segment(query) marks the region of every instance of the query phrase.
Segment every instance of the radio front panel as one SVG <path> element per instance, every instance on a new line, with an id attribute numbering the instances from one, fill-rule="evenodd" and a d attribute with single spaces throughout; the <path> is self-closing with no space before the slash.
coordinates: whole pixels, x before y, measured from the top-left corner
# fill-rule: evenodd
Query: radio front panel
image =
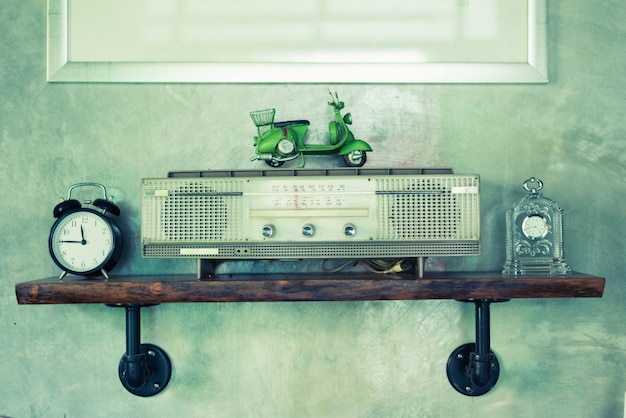
<path id="1" fill-rule="evenodd" d="M 141 235 L 144 257 L 184 257 L 226 259 L 309 258 L 374 258 L 473 255 L 479 252 L 480 227 L 479 218 L 479 177 L 475 175 L 456 175 L 447 170 L 409 169 L 361 169 L 307 170 L 292 170 L 171 173 L 169 178 L 142 180 L 142 224 Z"/>

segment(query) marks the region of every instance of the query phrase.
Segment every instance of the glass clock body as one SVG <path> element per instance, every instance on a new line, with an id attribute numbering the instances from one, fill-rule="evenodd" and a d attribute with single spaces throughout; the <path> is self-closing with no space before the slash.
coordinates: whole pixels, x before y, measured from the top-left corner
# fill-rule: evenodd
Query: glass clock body
<path id="1" fill-rule="evenodd" d="M 508 276 L 518 276 L 522 275 L 539 276 L 553 276 L 570 274 L 571 270 L 565 261 L 564 250 L 563 215 L 562 210 L 556 202 L 542 195 L 539 191 L 544 184 L 539 180 L 531 177 L 524 184 L 524 188 L 530 192 L 513 205 L 506 213 L 506 261 L 501 274 Z M 537 188 L 529 188 L 529 184 L 534 182 L 538 184 Z"/>
<path id="2" fill-rule="evenodd" d="M 122 236 L 119 228 L 115 222 L 98 211 L 88 208 L 82 208 L 64 214 L 56 220 L 52 227 L 49 238 L 49 248 L 52 259 L 63 271 L 71 274 L 88 276 L 102 274 L 107 278 L 107 273 L 118 263 L 122 250 Z"/>

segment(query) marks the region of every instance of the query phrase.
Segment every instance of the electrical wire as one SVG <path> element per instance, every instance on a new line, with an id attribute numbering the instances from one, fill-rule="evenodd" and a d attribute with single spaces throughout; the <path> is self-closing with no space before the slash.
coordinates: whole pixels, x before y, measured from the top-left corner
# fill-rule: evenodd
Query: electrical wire
<path id="1" fill-rule="evenodd" d="M 325 264 L 330 260 L 325 259 L 321 261 L 321 266 L 324 272 L 332 273 L 336 273 L 343 270 L 349 266 L 354 267 L 359 265 L 376 274 L 400 273 L 409 270 L 413 265 L 413 263 L 407 259 L 400 259 L 384 260 L 380 259 L 350 260 L 334 268 L 328 269 Z"/>

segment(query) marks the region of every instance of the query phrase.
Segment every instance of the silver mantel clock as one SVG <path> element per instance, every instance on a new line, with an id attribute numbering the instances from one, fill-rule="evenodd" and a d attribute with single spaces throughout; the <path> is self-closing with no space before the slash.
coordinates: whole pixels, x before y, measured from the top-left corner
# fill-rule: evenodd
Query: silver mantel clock
<path id="1" fill-rule="evenodd" d="M 563 212 L 556 202 L 544 196 L 539 192 L 543 187 L 542 180 L 532 177 L 523 183 L 523 187 L 529 193 L 513 205 L 506 213 L 506 262 L 503 269 L 502 274 L 506 276 L 519 276 L 524 275 L 537 276 L 541 275 L 554 276 L 571 274 L 571 271 L 564 258 Z"/>

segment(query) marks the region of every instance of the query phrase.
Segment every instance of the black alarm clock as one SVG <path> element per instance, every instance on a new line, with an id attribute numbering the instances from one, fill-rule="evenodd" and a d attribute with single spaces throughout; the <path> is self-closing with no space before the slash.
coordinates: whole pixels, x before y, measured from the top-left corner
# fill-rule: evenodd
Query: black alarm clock
<path id="1" fill-rule="evenodd" d="M 112 217 L 121 215 L 118 207 L 108 200 L 105 187 L 98 183 L 85 182 L 72 185 L 68 191 L 67 199 L 56 206 L 53 211 L 54 218 L 58 218 L 52 226 L 49 237 L 49 251 L 54 262 L 62 270 L 60 280 L 67 274 L 86 276 L 94 276 L 101 275 L 108 280 L 108 272 L 115 267 L 121 256 L 123 247 L 122 232 Z M 83 207 L 79 201 L 71 198 L 71 191 L 79 187 L 99 187 L 102 191 L 103 197 L 88 202 L 93 208 Z"/>

